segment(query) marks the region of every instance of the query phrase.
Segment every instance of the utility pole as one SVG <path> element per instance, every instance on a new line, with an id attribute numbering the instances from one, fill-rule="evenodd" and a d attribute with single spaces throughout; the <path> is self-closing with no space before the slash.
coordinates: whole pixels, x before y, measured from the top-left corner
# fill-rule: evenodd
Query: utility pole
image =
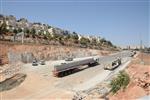
<path id="1" fill-rule="evenodd" d="M 22 39 L 22 45 L 24 42 L 24 28 L 22 28 L 22 35 L 21 33 Z"/>
<path id="2" fill-rule="evenodd" d="M 24 33 L 22 33 L 22 45 L 24 42 Z"/>
<path id="3" fill-rule="evenodd" d="M 142 36 L 140 32 L 140 47 L 141 59 L 141 64 L 144 64 L 142 51 L 144 50 L 142 50 L 143 48 Z"/>

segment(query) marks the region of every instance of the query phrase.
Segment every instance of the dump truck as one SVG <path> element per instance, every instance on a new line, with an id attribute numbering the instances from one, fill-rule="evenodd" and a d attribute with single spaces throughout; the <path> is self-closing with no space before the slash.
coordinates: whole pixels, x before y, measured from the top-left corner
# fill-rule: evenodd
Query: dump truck
<path id="1" fill-rule="evenodd" d="M 120 64 L 121 66 L 121 58 L 118 58 L 116 59 L 110 63 L 104 65 L 104 70 L 113 70 L 119 66 Z"/>
<path id="2" fill-rule="evenodd" d="M 76 70 L 80 68 L 81 66 L 85 65 L 92 66 L 98 64 L 98 58 L 84 58 L 86 59 L 81 59 L 69 61 L 66 61 L 64 62 L 53 66 L 53 70 L 52 73 L 53 71 L 53 76 L 59 77 L 60 76 L 61 77 L 72 73 Z"/>

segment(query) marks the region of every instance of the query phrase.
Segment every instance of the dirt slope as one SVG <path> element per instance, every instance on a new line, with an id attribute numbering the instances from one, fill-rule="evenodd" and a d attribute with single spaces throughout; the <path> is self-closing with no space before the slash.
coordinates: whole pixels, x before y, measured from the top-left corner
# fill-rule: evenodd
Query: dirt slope
<path id="1" fill-rule="evenodd" d="M 149 60 L 150 58 L 150 54 L 141 54 L 139 55 L 135 58 L 133 60 L 126 70 L 130 76 L 131 80 L 130 84 L 128 86 L 125 90 L 126 91 L 120 90 L 117 94 L 113 95 L 110 95 L 110 100 L 127 100 L 136 99 L 146 95 L 150 95 L 150 64 Z M 141 64 L 141 56 L 144 62 L 144 64 Z"/>
<path id="2" fill-rule="evenodd" d="M 99 55 L 106 55 L 111 53 L 111 51 L 104 51 L 89 49 L 85 48 L 69 47 L 63 46 L 47 45 L 40 45 L 30 44 L 26 45 L 16 44 L 2 42 L 2 44 L 0 41 L 0 65 L 5 64 L 9 62 L 8 56 L 8 52 L 12 52 L 17 54 L 26 53 L 32 53 L 34 56 L 35 57 L 39 59 L 43 59 L 43 58 L 47 60 L 52 60 L 63 59 L 67 57 L 67 56 L 76 57 L 82 57 L 94 55 L 98 54 Z"/>

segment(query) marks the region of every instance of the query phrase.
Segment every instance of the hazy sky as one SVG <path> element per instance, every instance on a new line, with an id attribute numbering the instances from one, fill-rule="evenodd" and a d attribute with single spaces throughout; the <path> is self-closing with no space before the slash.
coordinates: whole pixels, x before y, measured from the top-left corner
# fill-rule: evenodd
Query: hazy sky
<path id="1" fill-rule="evenodd" d="M 133 45 L 139 45 L 140 41 L 140 39 L 142 39 L 144 44 L 149 45 L 150 43 L 150 30 L 149 32 L 150 24 L 149 16 L 150 10 L 150 1 L 148 0 L 19 0 L 1 0 L 1 14 L 8 15 L 13 15 L 17 17 L 18 18 L 24 17 L 28 19 L 29 21 L 34 22 L 40 22 L 72 31 L 76 31 L 77 33 L 84 34 L 99 36 L 104 37 L 109 40 L 113 42 L 115 44 L 120 46 Z"/>

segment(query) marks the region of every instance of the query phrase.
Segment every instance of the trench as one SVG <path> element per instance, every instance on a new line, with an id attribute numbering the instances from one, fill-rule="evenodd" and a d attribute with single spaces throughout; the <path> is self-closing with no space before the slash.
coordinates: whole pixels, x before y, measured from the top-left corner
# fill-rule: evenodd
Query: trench
<path id="1" fill-rule="evenodd" d="M 27 76 L 28 75 L 21 73 L 17 73 L 19 74 L 16 74 L 13 76 L 7 79 L 2 82 L 0 82 L 0 92 L 7 91 L 12 89 L 18 86 L 24 81 Z"/>

